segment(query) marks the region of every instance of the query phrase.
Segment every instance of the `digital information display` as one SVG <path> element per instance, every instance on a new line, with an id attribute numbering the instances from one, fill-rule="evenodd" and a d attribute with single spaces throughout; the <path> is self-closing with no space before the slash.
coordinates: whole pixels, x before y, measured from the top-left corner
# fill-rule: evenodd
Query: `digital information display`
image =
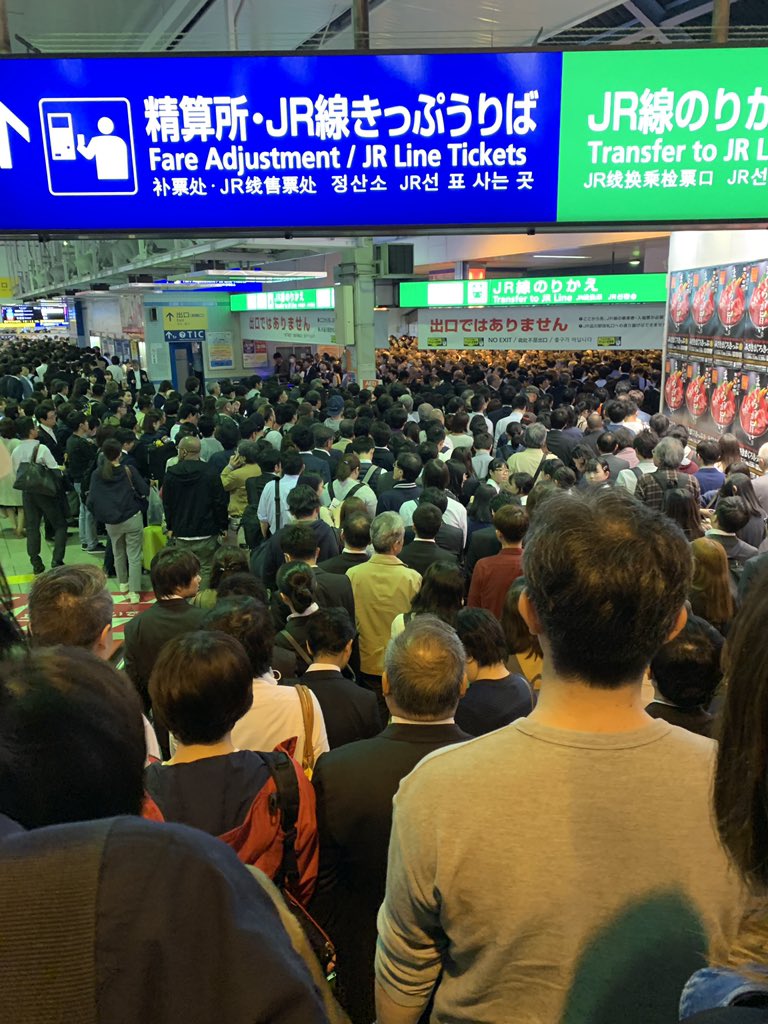
<path id="1" fill-rule="evenodd" d="M 21 328 L 66 326 L 69 322 L 68 309 L 66 303 L 56 302 L 41 302 L 33 304 L 3 305 L 0 309 L 0 326 L 7 328 Z"/>
<path id="2" fill-rule="evenodd" d="M 4 199 L 0 228 L 6 232 L 266 231 L 416 227 L 495 227 L 539 224 L 764 220 L 768 217 L 768 94 L 764 87 L 765 49 L 702 49 L 698 50 L 320 55 L 10 58 L 0 61 L 0 191 Z"/>

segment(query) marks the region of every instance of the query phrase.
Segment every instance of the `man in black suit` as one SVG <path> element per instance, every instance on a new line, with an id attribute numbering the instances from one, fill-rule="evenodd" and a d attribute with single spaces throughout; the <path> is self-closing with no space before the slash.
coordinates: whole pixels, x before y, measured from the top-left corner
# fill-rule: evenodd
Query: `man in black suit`
<path id="1" fill-rule="evenodd" d="M 315 424 L 312 429 L 313 441 L 312 455 L 324 465 L 329 475 L 329 480 L 335 477 L 337 465 L 343 454 L 341 450 L 333 448 L 335 437 L 334 431 L 323 424 Z"/>
<path id="2" fill-rule="evenodd" d="M 341 532 L 341 538 L 343 545 L 343 550 L 339 555 L 319 563 L 319 568 L 328 573 L 345 575 L 348 569 L 369 560 L 367 549 L 370 544 L 370 531 L 371 519 L 367 512 L 361 511 L 348 514 L 344 517 Z"/>
<path id="3" fill-rule="evenodd" d="M 310 906 L 311 913 L 329 933 L 338 950 L 338 997 L 354 1024 L 369 1024 L 375 1018 L 373 969 L 376 940 L 376 915 L 384 896 L 393 798 L 401 781 L 427 753 L 469 738 L 452 722 L 456 707 L 466 687 L 464 651 L 454 631 L 434 616 L 416 616 L 386 649 L 382 688 L 393 721 L 379 736 L 349 744 L 319 757 L 314 774 L 320 842 L 320 865 L 317 891 Z"/>
<path id="4" fill-rule="evenodd" d="M 59 466 L 64 466 L 65 449 L 60 443 L 55 432 L 57 417 L 54 405 L 49 401 L 43 401 L 35 408 L 35 418 L 39 427 L 38 438 L 39 442 L 48 448 Z"/>
<path id="5" fill-rule="evenodd" d="M 394 471 L 394 485 L 391 490 L 384 491 L 380 494 L 377 506 L 377 515 L 387 511 L 399 511 L 400 507 L 407 501 L 418 499 L 421 492 L 421 486 L 416 483 L 422 468 L 422 464 L 418 455 L 406 452 L 399 455 Z"/>
<path id="6" fill-rule="evenodd" d="M 299 484 L 289 492 L 287 500 L 288 510 L 293 520 L 293 525 L 304 523 L 311 527 L 315 535 L 316 548 L 319 552 L 318 559 L 323 560 L 339 555 L 340 545 L 335 530 L 319 519 L 320 498 L 310 486 Z M 282 530 L 266 541 L 267 549 L 262 563 L 261 578 L 265 585 L 273 591 L 276 586 L 276 573 L 285 560 L 281 542 Z"/>
<path id="7" fill-rule="evenodd" d="M 574 468 L 572 450 L 578 445 L 579 441 L 563 432 L 568 427 L 568 414 L 563 407 L 554 409 L 551 415 L 551 428 L 547 433 L 546 446 L 548 451 L 559 458 L 567 467 Z"/>
<path id="8" fill-rule="evenodd" d="M 417 506 L 413 513 L 414 540 L 404 546 L 399 557 L 408 567 L 414 569 L 423 576 L 429 566 L 436 562 L 446 562 L 458 565 L 457 560 L 454 554 L 443 549 L 435 542 L 442 522 L 442 513 L 436 506 L 424 503 Z"/>
<path id="9" fill-rule="evenodd" d="M 322 609 L 308 619 L 307 644 L 313 660 L 300 681 L 317 695 L 324 718 L 330 749 L 378 735 L 383 728 L 376 695 L 343 674 L 351 658 L 356 633 L 354 621 L 343 607 Z"/>
<path id="10" fill-rule="evenodd" d="M 376 421 L 372 424 L 371 431 L 371 435 L 374 441 L 374 446 L 372 460 L 374 465 L 381 467 L 386 472 L 390 472 L 394 469 L 395 463 L 395 458 L 394 454 L 388 447 L 391 436 L 391 429 L 387 424 L 380 421 Z"/>
<path id="11" fill-rule="evenodd" d="M 490 526 L 476 531 L 471 536 L 467 552 L 465 567 L 467 577 L 471 577 L 475 565 L 479 559 L 498 554 L 501 548 L 494 526 Z M 490 509 L 493 514 L 506 505 L 519 503 L 513 495 L 501 491 L 490 501 Z"/>
<path id="12" fill-rule="evenodd" d="M 598 439 L 604 431 L 604 422 L 601 414 L 594 412 L 587 417 L 587 428 L 582 438 L 582 443 L 587 445 L 594 451 L 595 455 L 599 455 L 597 443 Z"/>
<path id="13" fill-rule="evenodd" d="M 615 484 L 619 473 L 630 468 L 629 462 L 615 455 L 618 445 L 614 433 L 606 430 L 598 437 L 597 444 L 597 448 L 598 458 L 602 459 L 607 463 L 610 474 L 609 480 L 610 484 Z"/>
<path id="14" fill-rule="evenodd" d="M 204 609 L 191 605 L 188 601 L 198 593 L 200 582 L 200 562 L 196 555 L 185 547 L 165 547 L 152 560 L 150 572 L 156 603 L 127 623 L 124 632 L 124 669 L 142 698 L 145 713 L 149 714 L 151 703 L 148 686 L 150 675 L 161 649 L 169 639 L 200 628 L 206 613 Z M 168 732 L 157 727 L 158 741 L 168 754 Z"/>
<path id="15" fill-rule="evenodd" d="M 319 474 L 326 484 L 331 482 L 330 459 L 320 459 L 312 449 L 313 439 L 311 427 L 304 421 L 297 424 L 290 432 L 291 439 L 298 448 L 303 460 L 305 472 Z"/>

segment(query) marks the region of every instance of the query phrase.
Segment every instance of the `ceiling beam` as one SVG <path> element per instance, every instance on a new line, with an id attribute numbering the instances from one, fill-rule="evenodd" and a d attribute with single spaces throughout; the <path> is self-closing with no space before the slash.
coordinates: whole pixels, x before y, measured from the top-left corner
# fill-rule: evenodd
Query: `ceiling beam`
<path id="1" fill-rule="evenodd" d="M 641 24 L 646 26 L 657 40 L 663 44 L 668 45 L 670 40 L 659 27 L 659 22 L 663 20 L 664 12 L 657 0 L 624 0 L 624 6 Z"/>
<path id="2" fill-rule="evenodd" d="M 174 0 L 149 33 L 136 49 L 142 52 L 165 48 L 185 25 L 196 16 L 202 7 L 206 6 L 207 0 Z"/>

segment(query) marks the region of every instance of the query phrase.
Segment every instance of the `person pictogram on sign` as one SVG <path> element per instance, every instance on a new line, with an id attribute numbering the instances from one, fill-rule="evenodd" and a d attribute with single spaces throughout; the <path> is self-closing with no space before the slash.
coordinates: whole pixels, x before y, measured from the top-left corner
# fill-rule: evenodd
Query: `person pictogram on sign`
<path id="1" fill-rule="evenodd" d="M 126 180 L 129 176 L 128 148 L 125 141 L 121 138 L 113 135 L 114 129 L 114 122 L 108 117 L 103 117 L 98 120 L 97 125 L 100 135 L 95 136 L 86 144 L 84 134 L 77 134 L 77 152 L 88 160 L 95 159 L 97 176 L 99 180 Z"/>

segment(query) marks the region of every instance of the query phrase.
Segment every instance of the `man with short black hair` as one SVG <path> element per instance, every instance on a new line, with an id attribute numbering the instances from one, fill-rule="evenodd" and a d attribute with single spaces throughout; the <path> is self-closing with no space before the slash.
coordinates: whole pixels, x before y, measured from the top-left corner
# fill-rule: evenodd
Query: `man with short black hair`
<path id="1" fill-rule="evenodd" d="M 331 479 L 329 461 L 320 457 L 313 449 L 313 430 L 308 421 L 304 420 L 299 422 L 292 428 L 290 433 L 291 439 L 298 449 L 302 457 L 305 472 L 319 474 L 328 486 Z"/>
<path id="2" fill-rule="evenodd" d="M 482 559 L 499 553 L 501 546 L 494 525 L 491 525 L 475 531 L 471 535 L 466 557 L 466 576 L 470 578 L 478 561 Z M 489 506 L 491 512 L 494 517 L 499 510 L 507 506 L 522 507 L 519 498 L 510 493 L 502 491 L 491 499 Z"/>
<path id="3" fill-rule="evenodd" d="M 715 716 L 708 710 L 723 678 L 721 657 L 724 640 L 720 633 L 704 619 L 689 615 L 686 625 L 676 638 L 660 647 L 651 663 L 651 674 L 656 688 L 656 697 L 645 709 L 652 718 L 658 718 L 702 736 L 714 736 Z"/>
<path id="4" fill-rule="evenodd" d="M 438 533 L 443 522 L 443 517 L 439 508 L 431 504 L 419 503 L 413 512 L 412 522 L 415 535 L 414 539 L 403 547 L 399 557 L 404 564 L 417 571 L 423 576 L 429 566 L 435 562 L 447 562 L 457 567 L 457 558 L 454 554 L 438 546 L 436 540 Z"/>
<path id="5" fill-rule="evenodd" d="M 177 423 L 172 428 L 170 432 L 171 440 L 176 441 L 181 425 L 186 424 L 190 427 L 194 428 L 195 434 L 197 433 L 197 426 L 200 415 L 200 408 L 198 404 L 185 399 L 180 406 Z"/>
<path id="6" fill-rule="evenodd" d="M 288 492 L 285 522 L 281 529 L 270 537 L 263 557 L 261 573 L 257 573 L 269 589 L 274 590 L 276 585 L 276 573 L 285 560 L 281 539 L 284 535 L 283 531 L 301 524 L 310 528 L 313 535 L 313 547 L 305 553 L 316 563 L 318 552 L 321 561 L 339 555 L 339 542 L 335 531 L 319 518 L 320 500 L 316 491 L 304 484 L 299 484 Z M 269 487 L 262 499 L 268 497 Z M 287 454 L 285 458 L 290 465 L 290 458 Z M 354 611 L 354 605 L 350 603 L 349 607 Z"/>
<path id="7" fill-rule="evenodd" d="M 566 466 L 574 468 L 573 457 L 573 450 L 579 445 L 579 440 L 565 433 L 570 419 L 564 406 L 553 410 L 550 419 L 551 429 L 547 432 L 546 443 L 547 450 L 562 461 Z"/>
<path id="8" fill-rule="evenodd" d="M 150 566 L 150 574 L 156 602 L 125 625 L 124 663 L 126 672 L 136 687 L 142 699 L 147 714 L 151 708 L 148 685 L 151 672 L 161 648 L 168 639 L 200 627 L 205 611 L 190 604 L 189 600 L 198 593 L 200 586 L 200 562 L 193 552 L 185 548 L 167 547 L 154 556 Z"/>
<path id="9" fill-rule="evenodd" d="M 393 488 L 382 493 L 379 497 L 377 507 L 377 514 L 389 511 L 398 512 L 401 506 L 407 501 L 418 498 L 422 487 L 416 482 L 422 470 L 421 461 L 417 455 L 407 452 L 398 455 L 394 470 L 394 484 Z"/>
<path id="10" fill-rule="evenodd" d="M 527 396 L 522 392 L 511 397 L 509 401 L 509 412 L 496 419 L 495 426 L 494 438 L 497 444 L 505 436 L 508 423 L 521 422 L 524 414 L 527 408 Z M 492 412 L 489 417 L 494 420 L 494 415 Z"/>
<path id="11" fill-rule="evenodd" d="M 351 658 L 356 634 L 354 620 L 343 606 L 322 608 L 309 618 L 307 629 L 307 647 L 313 660 L 300 680 L 316 695 L 323 713 L 330 749 L 378 735 L 383 727 L 375 694 L 365 689 L 343 674 Z"/>
<path id="12" fill-rule="evenodd" d="M 287 521 L 289 516 L 287 502 L 289 494 L 297 485 L 304 468 L 303 456 L 297 451 L 287 451 L 280 458 L 282 472 L 277 483 L 277 477 L 262 490 L 258 506 L 258 516 L 264 537 L 274 536 Z"/>
<path id="13" fill-rule="evenodd" d="M 367 511 L 361 510 L 344 515 L 340 533 L 343 547 L 340 554 L 319 563 L 320 568 L 329 573 L 346 574 L 347 570 L 355 565 L 363 564 L 369 560 L 368 548 L 370 544 L 370 528 L 372 520 Z"/>
<path id="14" fill-rule="evenodd" d="M 463 650 L 453 629 L 431 615 L 416 616 L 387 647 L 384 687 L 392 722 L 376 737 L 349 744 L 320 757 L 313 778 L 317 799 L 318 828 L 320 837 L 320 867 L 317 890 L 309 909 L 334 940 L 338 954 L 338 999 L 356 1024 L 374 1020 L 373 969 L 376 940 L 376 916 L 384 894 L 393 798 L 402 779 L 430 752 L 470 738 L 453 723 L 456 706 L 465 687 Z"/>
<path id="15" fill-rule="evenodd" d="M 718 442 L 712 439 L 705 438 L 697 446 L 696 451 L 701 465 L 695 474 L 702 496 L 711 491 L 719 490 L 725 481 L 725 474 L 714 465 L 720 460 L 720 450 Z"/>
<path id="16" fill-rule="evenodd" d="M 643 475 L 654 473 L 657 468 L 653 460 L 653 452 L 660 440 L 650 429 L 642 429 L 634 437 L 633 446 L 638 458 L 638 465 L 632 468 L 620 471 L 617 477 L 616 485 L 625 488 L 630 494 L 634 495 L 639 481 Z"/>
<path id="17" fill-rule="evenodd" d="M 474 567 L 467 602 L 468 606 L 487 609 L 500 619 L 508 587 L 522 574 L 522 543 L 528 528 L 528 515 L 525 508 L 508 505 L 493 513 L 493 526 L 501 547 L 500 553 L 478 560 Z"/>
<path id="18" fill-rule="evenodd" d="M 711 524 L 705 535 L 722 546 L 725 551 L 731 571 L 738 574 L 746 561 L 757 556 L 759 552 L 757 548 L 740 539 L 737 535 L 748 524 L 750 517 L 750 511 L 744 499 L 738 495 L 718 498 Z"/>
<path id="19" fill-rule="evenodd" d="M 317 601 L 321 608 L 341 607 L 345 609 L 353 622 L 355 617 L 355 606 L 350 581 L 346 576 L 329 572 L 318 565 L 322 544 L 328 550 L 339 551 L 335 532 L 317 518 L 318 507 L 314 506 L 309 517 L 297 516 L 294 522 L 281 530 L 277 539 L 285 561 L 302 561 L 313 569 L 317 587 Z M 273 613 L 277 622 L 287 615 L 288 608 L 276 593 Z M 303 486 L 293 491 L 291 497 L 297 497 L 297 492 L 305 490 Z"/>
<path id="20" fill-rule="evenodd" d="M 474 742 L 430 755 L 402 782 L 395 800 L 385 899 L 378 917 L 377 1018 L 379 1024 L 415 1024 L 434 994 L 433 1019 L 498 1024 L 500 1008 L 513 1006 L 515 1021 L 620 1021 L 629 1013 L 639 1021 L 673 1019 L 690 968 L 712 943 L 727 942 L 741 919 L 745 896 L 718 838 L 710 807 L 715 743 L 647 716 L 643 705 L 642 680 L 657 649 L 682 630 L 692 571 L 691 552 L 680 528 L 616 488 L 608 491 L 556 493 L 540 508 L 526 542 L 520 613 L 543 649 L 542 687 L 533 713 Z M 605 950 L 637 988 L 605 984 Z M 543 779 L 564 781 L 548 787 L 544 802 L 539 788 Z M 595 551 L 610 572 L 596 571 Z"/>
<path id="21" fill-rule="evenodd" d="M 505 635 L 497 618 L 486 609 L 464 608 L 459 611 L 456 622 L 456 632 L 465 650 L 469 688 L 460 701 L 456 713 L 457 724 L 472 736 L 480 736 L 506 726 L 518 718 L 529 714 L 533 707 L 533 693 L 527 680 L 520 675 L 512 675 L 507 668 L 508 648 Z"/>

